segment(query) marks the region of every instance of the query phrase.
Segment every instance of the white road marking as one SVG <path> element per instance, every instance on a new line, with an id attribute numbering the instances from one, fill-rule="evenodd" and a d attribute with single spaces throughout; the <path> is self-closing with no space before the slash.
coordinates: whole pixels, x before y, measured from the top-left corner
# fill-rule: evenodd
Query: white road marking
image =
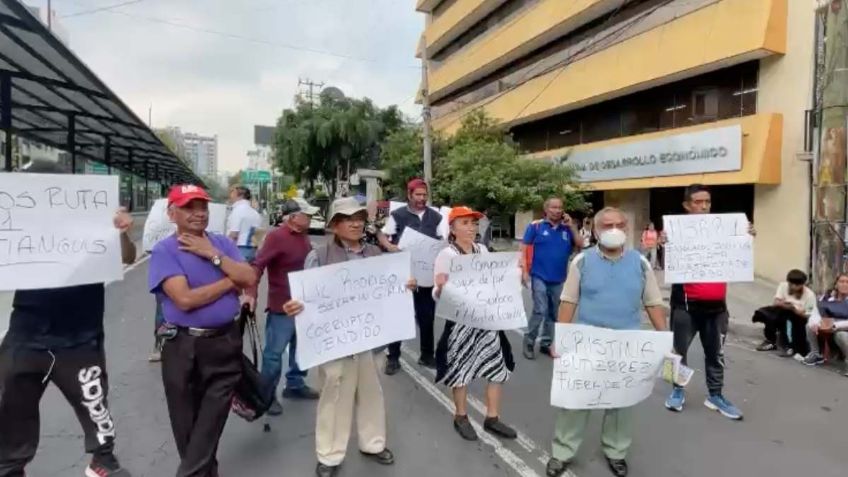
<path id="1" fill-rule="evenodd" d="M 481 441 L 493 449 L 495 453 L 521 477 L 541 477 L 528 464 L 509 449 L 504 446 L 501 442 L 482 429 L 482 427 L 476 420 L 469 416 L 469 420 L 477 433 Z M 400 363 L 403 370 L 418 384 L 452 415 L 454 414 L 455 408 L 452 401 L 444 394 L 426 377 L 420 373 L 404 359 L 400 358 Z"/>

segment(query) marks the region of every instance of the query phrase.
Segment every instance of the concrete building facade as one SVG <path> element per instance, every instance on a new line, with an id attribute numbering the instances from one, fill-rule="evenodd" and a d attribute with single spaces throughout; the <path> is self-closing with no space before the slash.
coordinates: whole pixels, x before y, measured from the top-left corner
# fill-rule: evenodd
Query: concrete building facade
<path id="1" fill-rule="evenodd" d="M 427 78 L 433 129 L 449 134 L 456 131 L 465 115 L 480 108 L 507 126 L 529 160 L 553 160 L 575 166 L 596 210 L 607 204 L 624 208 L 637 230 L 652 221 L 660 227 L 663 215 L 682 213 L 683 187 L 696 182 L 712 186 L 714 212 L 745 212 L 759 231 L 755 241 L 756 275 L 771 280 L 781 280 L 790 268 L 810 269 L 811 153 L 814 134 L 810 119 L 815 87 L 817 3 L 812 1 L 766 0 L 419 0 L 417 7 L 427 17 L 417 56 L 427 59 Z M 515 231 L 520 234 L 533 213 L 517 215 Z"/>

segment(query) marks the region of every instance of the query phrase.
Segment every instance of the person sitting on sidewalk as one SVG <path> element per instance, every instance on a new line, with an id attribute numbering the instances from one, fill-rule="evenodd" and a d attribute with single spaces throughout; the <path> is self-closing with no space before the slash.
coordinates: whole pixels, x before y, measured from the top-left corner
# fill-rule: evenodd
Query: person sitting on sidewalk
<path id="1" fill-rule="evenodd" d="M 825 360 L 820 350 L 818 335 L 825 331 L 829 331 L 846 361 L 845 375 L 848 376 L 848 274 L 840 274 L 837 279 L 833 290 L 827 294 L 818 304 L 818 308 L 821 319 L 811 319 L 806 328 L 807 338 L 811 351 L 804 359 L 804 364 L 811 366 L 823 364 Z M 825 339 L 829 339 L 826 335 Z"/>
<path id="2" fill-rule="evenodd" d="M 773 304 L 759 309 L 754 313 L 752 321 L 756 323 L 763 323 L 765 340 L 755 349 L 759 351 L 768 351 L 775 350 L 780 345 L 783 356 L 791 357 L 797 352 L 803 356 L 807 350 L 807 341 L 805 333 L 806 325 L 816 306 L 816 297 L 813 291 L 806 286 L 808 277 L 804 272 L 794 269 L 787 273 L 786 281 L 780 284 L 776 291 Z M 792 337 L 788 332 L 788 323 L 792 323 Z"/>

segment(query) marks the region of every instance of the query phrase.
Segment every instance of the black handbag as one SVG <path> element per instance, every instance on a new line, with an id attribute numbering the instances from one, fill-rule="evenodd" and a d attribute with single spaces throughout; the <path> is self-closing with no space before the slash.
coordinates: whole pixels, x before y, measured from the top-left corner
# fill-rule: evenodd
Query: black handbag
<path id="1" fill-rule="evenodd" d="M 231 406 L 231 411 L 249 422 L 256 420 L 265 414 L 271 405 L 272 401 L 272 393 L 267 392 L 267 387 L 258 369 L 258 360 L 260 353 L 260 347 L 259 336 L 255 313 L 249 311 L 247 306 L 242 308 L 239 320 L 242 336 L 247 332 L 251 357 L 242 354 L 242 376 L 236 387 Z"/>

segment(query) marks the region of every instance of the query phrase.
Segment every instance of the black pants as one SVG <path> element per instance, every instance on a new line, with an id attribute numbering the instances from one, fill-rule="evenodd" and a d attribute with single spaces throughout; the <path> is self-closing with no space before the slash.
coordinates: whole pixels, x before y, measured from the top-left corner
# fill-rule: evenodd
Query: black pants
<path id="1" fill-rule="evenodd" d="M 806 336 L 806 326 L 808 319 L 784 308 L 773 306 L 769 306 L 758 309 L 754 314 L 752 321 L 764 323 L 764 335 L 766 340 L 774 344 L 779 344 L 784 348 L 792 348 L 795 352 L 805 356 L 810 351 Z M 791 337 L 788 331 L 788 323 L 792 323 Z"/>
<path id="2" fill-rule="evenodd" d="M 84 432 L 86 453 L 107 454 L 113 452 L 115 433 L 113 420 L 107 405 L 108 382 L 102 343 L 95 343 L 77 348 L 48 351 L 32 350 L 11 345 L 0 347 L 0 477 L 16 477 L 23 476 L 24 467 L 34 458 L 39 442 L 40 420 L 39 407 L 40 401 L 49 381 L 57 386 L 74 410 Z"/>
<path id="3" fill-rule="evenodd" d="M 225 333 L 215 337 L 194 337 L 180 331 L 175 337 L 164 342 L 162 353 L 162 376 L 173 434 L 181 461 L 176 477 L 217 477 L 217 447 L 228 417 L 234 389 L 241 376 L 242 342 L 238 327 L 234 325 Z"/>
<path id="4" fill-rule="evenodd" d="M 422 358 L 429 359 L 433 359 L 435 355 L 434 336 L 434 331 L 435 309 L 436 305 L 432 295 L 433 287 L 419 287 L 413 294 L 415 314 L 416 321 L 419 329 L 420 347 L 420 354 Z M 401 342 L 396 342 L 389 345 L 388 358 L 396 360 L 399 359 L 401 352 Z"/>
<path id="5" fill-rule="evenodd" d="M 722 354 L 723 340 L 723 329 L 728 318 L 727 312 L 709 313 L 694 311 L 688 311 L 681 308 L 672 309 L 671 326 L 674 337 L 674 347 L 676 352 L 682 356 L 684 364 L 687 364 L 687 356 L 688 350 L 696 334 L 699 335 L 705 356 L 705 370 L 707 387 L 710 394 L 721 394 L 723 386 L 724 372 L 724 366 Z"/>

